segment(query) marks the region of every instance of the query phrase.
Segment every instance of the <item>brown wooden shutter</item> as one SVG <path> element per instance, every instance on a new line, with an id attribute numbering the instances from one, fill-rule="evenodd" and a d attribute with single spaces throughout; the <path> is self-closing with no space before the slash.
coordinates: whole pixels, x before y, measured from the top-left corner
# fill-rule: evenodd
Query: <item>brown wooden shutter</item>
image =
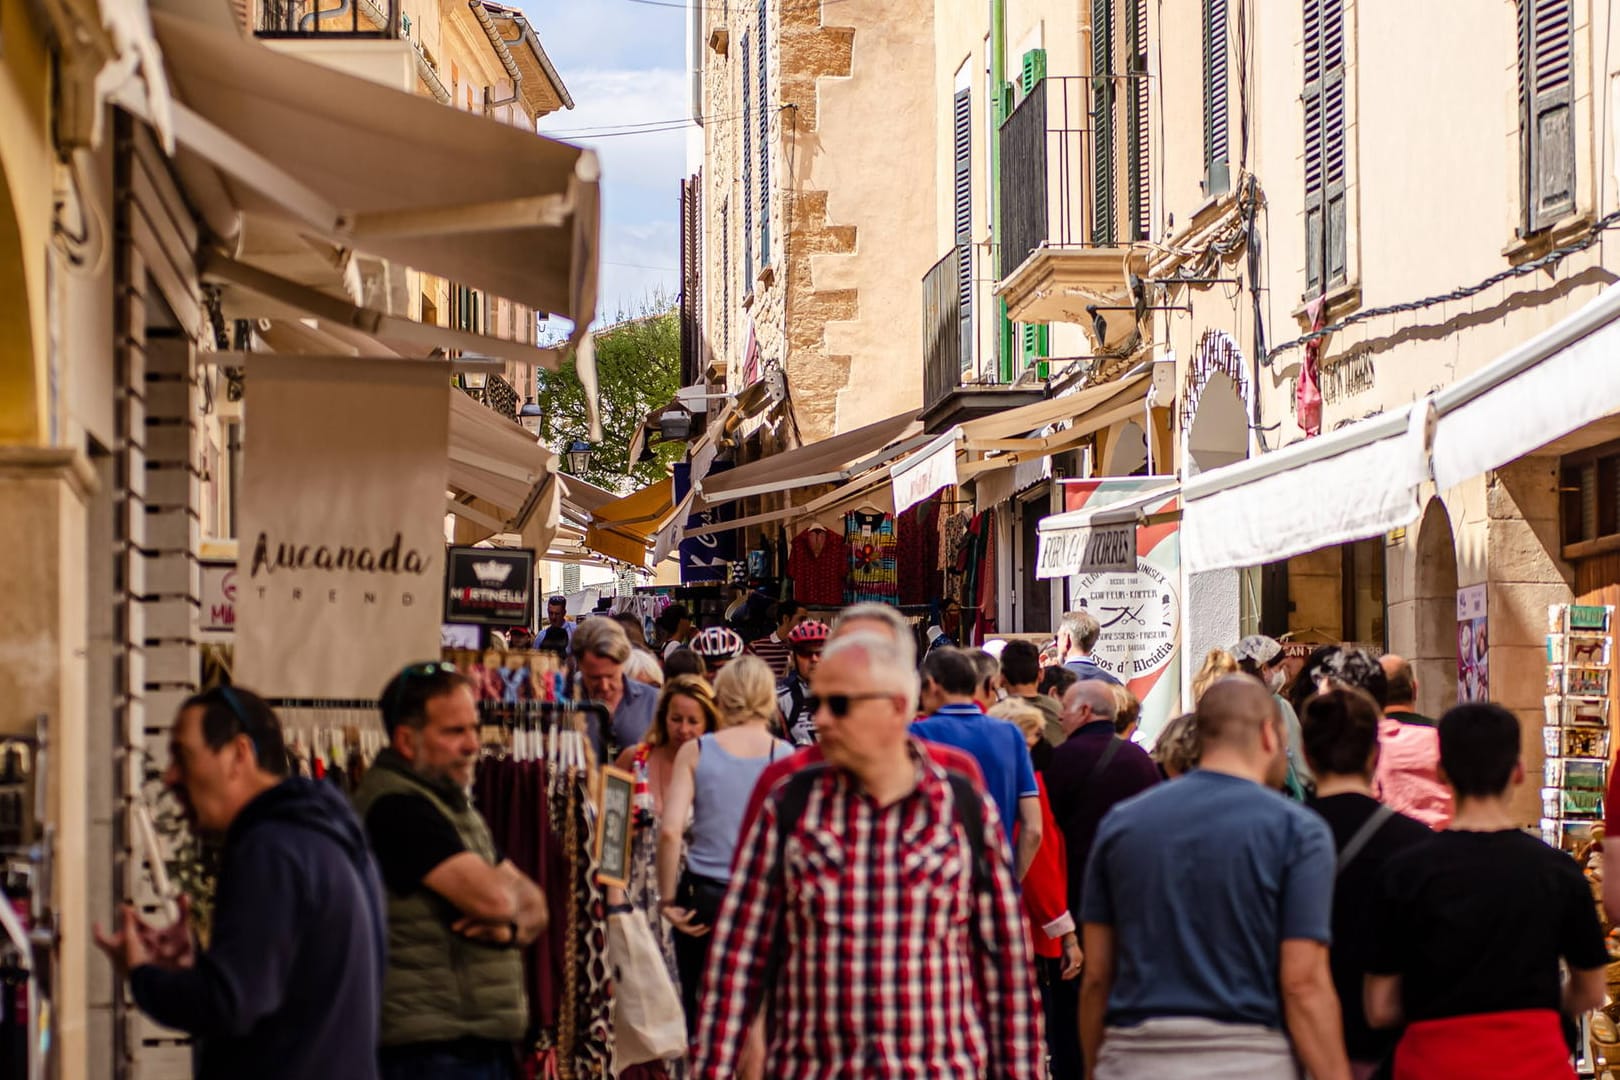
<path id="1" fill-rule="evenodd" d="M 1547 228 L 1575 210 L 1575 161 L 1573 99 L 1573 23 L 1572 0 L 1519 0 L 1519 59 L 1521 115 L 1522 177 L 1525 233 L 1533 233 Z"/>
<path id="2" fill-rule="evenodd" d="M 755 201 L 753 147 L 754 127 L 750 41 L 748 34 L 744 33 L 741 43 L 741 63 L 742 129 L 743 144 L 741 158 L 743 192 L 744 294 L 751 292 L 755 278 L 754 267 L 754 209 Z"/>
<path id="3" fill-rule="evenodd" d="M 971 91 L 966 88 L 956 91 L 953 100 L 953 240 L 955 247 L 957 291 L 960 312 L 961 360 L 964 371 L 973 364 L 972 195 L 972 114 Z"/>
<path id="4" fill-rule="evenodd" d="M 1205 195 L 1214 195 L 1226 192 L 1230 186 L 1228 134 L 1227 0 L 1203 0 L 1203 82 Z"/>

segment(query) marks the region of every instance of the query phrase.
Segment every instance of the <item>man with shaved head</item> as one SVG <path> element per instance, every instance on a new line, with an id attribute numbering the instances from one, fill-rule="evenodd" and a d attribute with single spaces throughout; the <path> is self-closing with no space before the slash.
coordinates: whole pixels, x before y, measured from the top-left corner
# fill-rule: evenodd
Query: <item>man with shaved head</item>
<path id="1" fill-rule="evenodd" d="M 1213 1076 L 1242 1076 L 1249 1080 L 1297 1080 L 1301 1068 L 1316 1080 L 1347 1080 L 1351 1076 L 1328 959 L 1335 859 L 1332 835 L 1321 817 L 1278 794 L 1288 768 L 1286 729 L 1269 689 L 1249 675 L 1231 675 L 1216 682 L 1198 703 L 1197 724 L 1203 752 L 1199 768 L 1115 809 L 1098 830 L 1087 874 L 1081 914 L 1085 958 L 1080 1019 L 1089 1075 L 1101 1080 L 1177 1080 Z"/>
<path id="2" fill-rule="evenodd" d="M 1142 748 L 1118 737 L 1114 728 L 1117 707 L 1113 684 L 1095 678 L 1074 682 L 1063 698 L 1061 721 L 1067 739 L 1054 749 L 1044 775 L 1051 812 L 1065 840 L 1070 910 L 1078 922 L 1087 860 L 1100 822 L 1115 805 L 1161 782 L 1157 767 Z M 1050 981 L 1046 990 L 1059 996 L 1056 1012 L 1069 1019 L 1067 1031 L 1054 1032 L 1054 1046 L 1062 1039 L 1062 1052 L 1054 1051 L 1054 1076 L 1079 1075 L 1078 985 L 1073 981 Z"/>
<path id="3" fill-rule="evenodd" d="M 996 804 L 970 781 L 941 767 L 909 732 L 920 684 L 893 637 L 865 632 L 842 636 L 827 647 L 811 684 L 818 747 L 825 760 L 776 785 L 741 841 L 732 885 L 717 920 L 692 1066 L 698 1080 L 733 1078 L 747 1031 L 760 1011 L 768 1012 L 765 1074 L 780 1080 L 803 1080 L 830 1075 L 867 1080 L 896 1076 L 1038 1080 L 1045 1073 L 1031 950 Z"/>

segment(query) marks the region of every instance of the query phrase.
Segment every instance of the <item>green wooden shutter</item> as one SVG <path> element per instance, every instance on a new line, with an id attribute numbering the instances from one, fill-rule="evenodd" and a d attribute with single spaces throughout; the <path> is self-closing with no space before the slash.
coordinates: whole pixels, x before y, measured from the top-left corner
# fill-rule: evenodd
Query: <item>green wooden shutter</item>
<path id="1" fill-rule="evenodd" d="M 1130 81 L 1130 104 L 1127 116 L 1128 192 L 1127 239 L 1137 241 L 1150 239 L 1150 198 L 1149 141 L 1150 137 L 1149 106 L 1150 81 L 1147 76 L 1148 0 L 1128 0 L 1127 44 Z"/>
<path id="2" fill-rule="evenodd" d="M 1049 344 L 1049 326 L 1042 324 L 1020 324 L 1019 330 L 1020 350 L 1020 371 L 1027 369 L 1030 365 L 1048 358 L 1050 353 Z"/>
<path id="3" fill-rule="evenodd" d="M 1303 90 L 1307 293 L 1317 294 L 1347 278 L 1347 199 L 1344 20 L 1342 0 L 1304 0 L 1304 86 Z"/>
<path id="4" fill-rule="evenodd" d="M 1042 49 L 1032 49 L 1022 56 L 1020 87 L 1022 93 L 1028 95 L 1046 76 L 1046 51 Z"/>
<path id="5" fill-rule="evenodd" d="M 957 292 L 960 315 L 960 365 L 964 375 L 973 369 L 975 359 L 973 321 L 972 243 L 972 105 L 970 88 L 956 91 L 953 100 L 953 242 L 955 246 Z"/>
<path id="6" fill-rule="evenodd" d="M 1228 140 L 1228 95 L 1227 0 L 1203 0 L 1203 95 L 1205 195 L 1224 194 L 1230 187 Z"/>
<path id="7" fill-rule="evenodd" d="M 1110 247 L 1115 241 L 1117 190 L 1115 122 L 1114 40 L 1115 24 L 1113 7 L 1115 0 L 1095 0 L 1092 11 L 1092 122 L 1093 138 L 1092 243 Z"/>
<path id="8" fill-rule="evenodd" d="M 1573 0 L 1519 0 L 1519 54 L 1521 126 L 1521 186 L 1523 194 L 1525 233 L 1533 233 L 1549 227 L 1575 210 L 1575 154 L 1573 100 Z"/>
<path id="9" fill-rule="evenodd" d="M 759 264 L 762 269 L 770 265 L 770 144 L 769 135 L 772 113 L 769 103 L 768 68 L 769 47 L 768 26 L 768 12 L 770 5 L 761 0 L 758 6 L 758 23 L 755 44 L 756 49 L 758 124 L 759 242 Z"/>

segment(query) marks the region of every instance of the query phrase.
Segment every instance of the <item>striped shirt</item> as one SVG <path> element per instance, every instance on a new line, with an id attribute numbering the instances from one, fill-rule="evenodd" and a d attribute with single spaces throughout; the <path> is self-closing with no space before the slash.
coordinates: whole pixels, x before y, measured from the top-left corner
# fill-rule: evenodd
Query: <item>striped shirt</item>
<path id="1" fill-rule="evenodd" d="M 787 641 L 779 639 L 775 633 L 752 642 L 748 646 L 748 651 L 769 664 L 778 682 L 786 678 L 790 666 L 792 651 L 791 646 Z"/>
<path id="2" fill-rule="evenodd" d="M 694 1076 L 702 1080 L 733 1078 L 751 1019 L 764 1007 L 770 1013 L 766 1074 L 778 1080 L 1037 1080 L 1045 1074 L 1041 1011 L 1033 978 L 1034 967 L 1007 846 L 993 801 L 981 796 L 989 880 L 975 887 L 971 849 L 960 829 L 947 773 L 912 741 L 919 783 L 911 794 L 880 808 L 843 769 L 827 769 L 815 779 L 801 817 L 784 845 L 778 843 L 779 784 L 744 834 L 730 888 L 716 922 L 694 1055 Z M 769 970 L 771 945 L 780 936 L 786 947 L 779 970 Z"/>

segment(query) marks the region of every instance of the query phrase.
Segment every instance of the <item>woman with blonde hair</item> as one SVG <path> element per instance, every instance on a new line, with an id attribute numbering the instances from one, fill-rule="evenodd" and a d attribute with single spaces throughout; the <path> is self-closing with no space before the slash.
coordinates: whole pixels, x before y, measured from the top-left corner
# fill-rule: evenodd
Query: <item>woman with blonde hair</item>
<path id="1" fill-rule="evenodd" d="M 1201 757 L 1201 747 L 1195 713 L 1186 713 L 1172 719 L 1159 734 L 1151 754 L 1153 759 L 1167 779 L 1174 779 L 1196 768 Z"/>
<path id="2" fill-rule="evenodd" d="M 653 722 L 641 743 L 623 751 L 616 762 L 618 768 L 636 775 L 638 787 L 644 783 L 651 798 L 654 815 L 661 816 L 670 779 L 673 774 L 679 750 L 688 743 L 719 728 L 719 714 L 712 690 L 706 680 L 693 674 L 673 677 L 664 687 L 656 705 Z"/>
<path id="3" fill-rule="evenodd" d="M 1237 661 L 1229 651 L 1217 648 L 1209 651 L 1200 669 L 1194 676 L 1191 684 L 1192 698 L 1194 705 L 1214 683 L 1225 676 L 1237 673 L 1240 669 Z"/>
<path id="4" fill-rule="evenodd" d="M 774 759 L 794 752 L 792 746 L 774 737 L 770 730 L 778 715 L 776 681 L 769 665 L 758 657 L 746 655 L 730 662 L 715 676 L 714 695 L 718 710 L 717 730 L 684 745 L 676 754 L 673 771 L 666 791 L 658 844 L 658 882 L 666 918 L 676 931 L 675 949 L 689 1028 L 695 1032 L 699 994 L 710 941 L 709 935 L 731 877 L 731 868 L 747 804 L 759 777 Z M 686 849 L 686 870 L 679 870 L 683 844 Z"/>

